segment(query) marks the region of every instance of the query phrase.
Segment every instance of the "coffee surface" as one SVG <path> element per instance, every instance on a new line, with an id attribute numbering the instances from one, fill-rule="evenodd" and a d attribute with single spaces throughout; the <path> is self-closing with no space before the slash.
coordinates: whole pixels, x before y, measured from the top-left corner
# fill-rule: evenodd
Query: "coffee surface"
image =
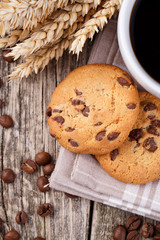
<path id="1" fill-rule="evenodd" d="M 137 0 L 133 9 L 130 21 L 130 33 L 132 45 L 137 58 L 142 66 L 149 75 L 159 82 L 160 82 L 160 69 L 159 65 L 160 53 L 160 33 L 159 35 L 160 20 L 159 16 L 160 2 L 159 0 L 149 1 L 151 0 Z"/>

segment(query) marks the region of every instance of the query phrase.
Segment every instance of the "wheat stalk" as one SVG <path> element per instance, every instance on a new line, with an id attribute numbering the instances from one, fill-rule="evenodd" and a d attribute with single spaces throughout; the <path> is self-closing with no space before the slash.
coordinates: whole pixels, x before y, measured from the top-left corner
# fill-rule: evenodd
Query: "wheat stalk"
<path id="1" fill-rule="evenodd" d="M 31 37 L 27 39 L 22 43 L 18 44 L 14 47 L 13 46 L 12 51 L 9 55 L 13 56 L 15 60 L 22 56 L 26 57 L 37 51 L 41 48 L 49 44 L 52 44 L 62 37 L 66 28 L 68 32 L 68 27 L 72 27 L 73 23 L 77 21 L 79 16 L 83 16 L 86 15 L 93 6 L 93 2 L 89 4 L 85 3 L 84 4 L 80 4 L 68 5 L 65 9 L 65 10 L 66 11 L 62 10 L 60 15 L 53 21 L 51 20 L 47 22 L 44 26 L 37 31 L 33 33 Z"/>
<path id="2" fill-rule="evenodd" d="M 109 0 L 111 1 L 107 1 L 103 6 L 104 9 L 103 9 L 99 11 L 93 15 L 93 18 L 86 22 L 82 28 L 77 32 L 74 35 L 74 40 L 70 48 L 70 51 L 77 54 L 78 56 L 81 51 L 85 43 L 88 38 L 92 39 L 95 33 L 99 31 L 99 28 L 101 31 L 106 23 L 107 25 L 108 19 L 110 19 L 114 14 L 116 9 L 119 9 L 121 5 L 122 1 L 123 0 Z"/>

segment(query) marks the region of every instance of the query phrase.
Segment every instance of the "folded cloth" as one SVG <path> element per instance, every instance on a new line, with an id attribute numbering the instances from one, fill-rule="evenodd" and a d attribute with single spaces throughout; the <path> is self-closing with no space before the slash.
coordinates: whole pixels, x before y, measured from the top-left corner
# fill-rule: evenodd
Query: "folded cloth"
<path id="1" fill-rule="evenodd" d="M 84 155 L 72 153 L 61 147 L 59 155 L 57 160 L 55 169 L 50 178 L 50 187 L 57 190 L 65 192 L 105 204 L 145 216 L 156 220 L 160 220 L 160 181 L 151 182 L 144 185 L 136 185 L 126 184 L 115 179 L 107 174 L 101 167 L 97 160 L 92 155 Z M 100 34 L 96 38 L 93 46 L 88 64 L 95 63 L 104 63 L 116 65 L 127 71 L 127 70 L 121 57 L 118 47 L 116 31 L 117 22 L 113 19 Z"/>

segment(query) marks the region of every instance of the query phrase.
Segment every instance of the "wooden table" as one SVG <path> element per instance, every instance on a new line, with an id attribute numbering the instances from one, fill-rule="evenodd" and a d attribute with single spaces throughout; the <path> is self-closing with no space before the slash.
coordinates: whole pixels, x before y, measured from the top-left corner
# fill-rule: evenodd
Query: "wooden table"
<path id="1" fill-rule="evenodd" d="M 112 239 L 112 229 L 118 224 L 124 224 L 126 220 L 131 214 L 124 211 L 101 204 L 80 198 L 76 199 L 67 198 L 64 193 L 52 190 L 46 193 L 42 193 L 37 189 L 36 182 L 38 176 L 43 175 L 41 167 L 37 172 L 30 176 L 21 170 L 21 165 L 24 159 L 29 158 L 34 159 L 35 154 L 41 151 L 47 151 L 52 155 L 55 163 L 58 153 L 59 145 L 49 134 L 47 122 L 47 118 L 45 114 L 47 106 L 50 101 L 51 95 L 54 89 L 64 78 L 70 71 L 79 66 L 86 64 L 92 47 L 92 43 L 88 41 L 85 46 L 78 62 L 76 56 L 71 56 L 67 53 L 64 54 L 63 59 L 59 60 L 58 65 L 54 59 L 43 72 L 22 81 L 13 81 L 9 83 L 3 80 L 3 85 L 0 89 L 0 98 L 5 103 L 0 111 L 0 114 L 7 114 L 11 115 L 15 123 L 13 129 L 4 129 L 0 126 L 0 172 L 7 167 L 12 168 L 16 173 L 16 178 L 14 184 L 4 184 L 1 179 L 0 186 L 0 217 L 4 220 L 5 232 L 12 229 L 17 230 L 21 235 L 21 239 L 28 240 L 32 240 L 35 236 L 43 237 L 47 240 L 108 240 Z M 45 202 L 54 204 L 54 213 L 50 216 L 43 218 L 36 214 L 38 205 Z M 22 209 L 28 214 L 28 222 L 23 226 L 18 225 L 15 221 L 15 214 Z M 7 75 L 16 64 L 15 63 L 9 64 L 1 59 L 0 62 L 0 75 L 2 78 Z M 2 234 L 0 234 L 0 239 L 3 239 Z M 146 220 L 152 222 L 152 220 Z"/>

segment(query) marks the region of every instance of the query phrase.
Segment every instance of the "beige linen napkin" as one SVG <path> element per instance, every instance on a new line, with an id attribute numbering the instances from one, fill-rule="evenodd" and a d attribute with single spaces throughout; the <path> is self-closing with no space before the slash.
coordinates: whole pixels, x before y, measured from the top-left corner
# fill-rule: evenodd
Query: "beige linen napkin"
<path id="1" fill-rule="evenodd" d="M 61 147 L 59 155 L 57 160 L 55 169 L 50 179 L 50 187 L 57 190 L 62 191 L 85 198 L 112 206 L 158 220 L 160 220 L 160 181 L 153 182 L 143 185 L 134 185 L 122 183 L 108 175 L 101 167 L 95 158 L 90 155 L 84 155 L 72 153 Z M 100 34 L 96 38 L 90 57 L 88 64 L 95 63 L 107 63 L 116 65 L 127 71 L 119 51 L 116 32 L 117 22 L 113 19 Z"/>

